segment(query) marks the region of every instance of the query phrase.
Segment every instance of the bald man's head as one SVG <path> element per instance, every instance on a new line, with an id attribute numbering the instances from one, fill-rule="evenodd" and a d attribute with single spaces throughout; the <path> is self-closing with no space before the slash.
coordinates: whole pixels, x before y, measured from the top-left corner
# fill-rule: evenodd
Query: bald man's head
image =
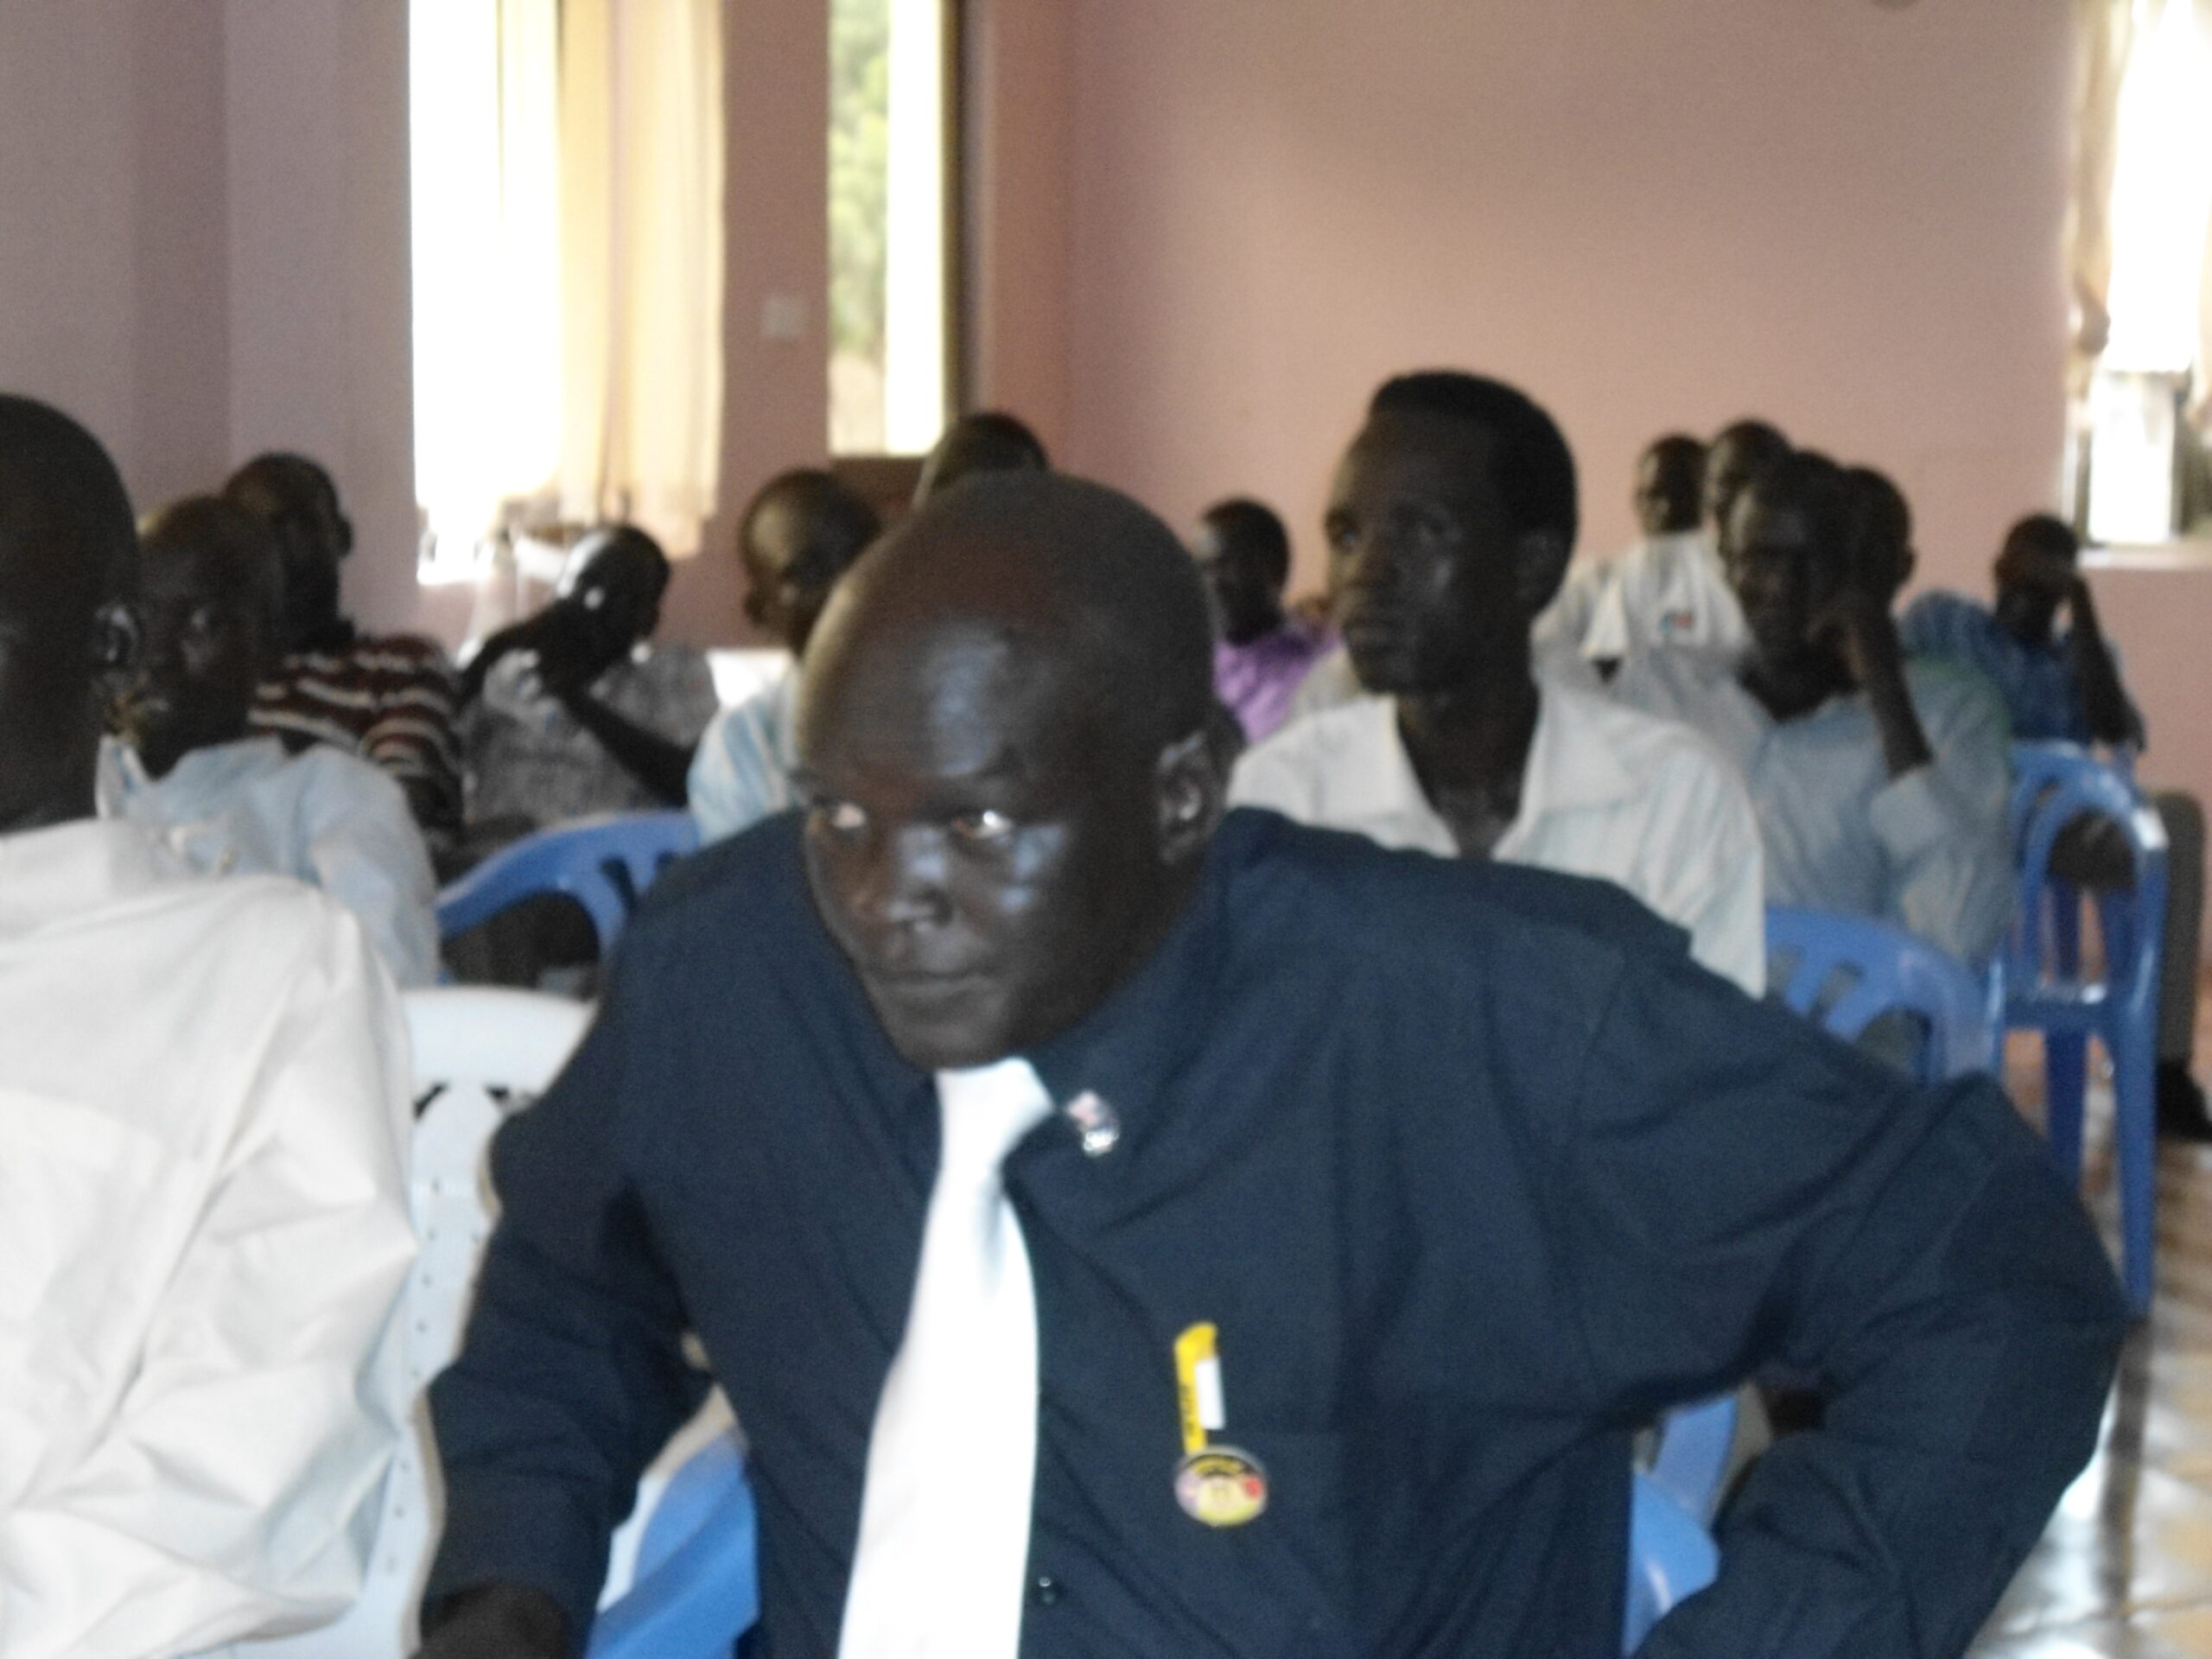
<path id="1" fill-rule="evenodd" d="M 965 622 L 1037 644 L 1041 664 L 1062 667 L 1085 718 L 1104 718 L 1141 748 L 1154 748 L 1202 726 L 1211 698 L 1210 625 L 1203 587 L 1185 550 L 1166 525 L 1135 501 L 1102 486 L 1043 472 L 982 476 L 924 506 L 855 564 L 823 619 L 817 650 L 838 652 L 858 631 L 874 637 Z"/>
<path id="2" fill-rule="evenodd" d="M 26 603 L 65 606 L 87 620 L 105 599 L 130 596 L 136 584 L 136 532 L 128 498 L 115 465 L 96 438 L 75 421 L 47 405 L 20 397 L 0 395 L 0 560 L 8 582 L 0 602 L 12 610 Z M 35 583 L 24 579 L 34 568 L 41 574 Z"/>
<path id="3" fill-rule="evenodd" d="M 978 479 L 930 504 L 863 556 L 836 593 L 804 660 L 798 739 L 810 879 L 824 923 L 854 963 L 893 1042 L 914 1063 L 933 1067 L 981 1064 L 1044 1039 L 1096 1007 L 1150 953 L 1183 906 L 1220 807 L 1221 783 L 1205 737 L 1211 699 L 1210 627 L 1198 574 L 1170 530 L 1133 501 L 1097 486 L 1044 474 Z"/>
<path id="4" fill-rule="evenodd" d="M 129 668 L 137 637 L 130 607 L 137 588 L 137 542 L 128 498 L 113 463 L 92 434 L 58 410 L 29 399 L 0 394 L 0 833 L 84 815 L 90 810 L 92 770 L 109 677 Z"/>

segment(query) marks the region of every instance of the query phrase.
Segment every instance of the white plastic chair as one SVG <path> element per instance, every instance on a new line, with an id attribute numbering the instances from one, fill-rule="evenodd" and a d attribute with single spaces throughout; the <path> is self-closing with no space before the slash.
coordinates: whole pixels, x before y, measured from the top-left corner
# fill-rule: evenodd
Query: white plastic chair
<path id="1" fill-rule="evenodd" d="M 410 1202 L 420 1250 L 401 1302 L 402 1344 L 412 1405 L 410 1423 L 388 1476 L 375 1543 L 362 1594 L 339 1622 L 294 1637 L 237 1645 L 237 1659 L 403 1659 L 417 1646 L 417 1606 L 437 1529 L 436 1461 L 423 1389 L 457 1353 L 493 1210 L 484 1166 L 488 1141 L 501 1122 L 549 1085 L 580 1039 L 593 1012 L 588 1004 L 534 992 L 472 987 L 412 990 L 403 996 L 413 1051 L 414 1093 L 418 1112 L 410 1156 Z"/>

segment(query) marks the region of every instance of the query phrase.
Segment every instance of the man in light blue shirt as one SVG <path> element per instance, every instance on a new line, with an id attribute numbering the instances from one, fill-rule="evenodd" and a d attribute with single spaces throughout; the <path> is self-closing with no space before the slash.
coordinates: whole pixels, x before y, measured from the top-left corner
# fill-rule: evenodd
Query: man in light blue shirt
<path id="1" fill-rule="evenodd" d="M 318 886 L 355 913 L 396 981 L 404 987 L 435 983 L 438 969 L 434 879 L 427 852 L 400 786 L 373 763 L 322 744 L 289 756 L 278 737 L 248 735 L 254 691 L 280 658 L 278 553 L 264 529 L 239 508 L 216 497 L 179 501 L 154 517 L 143 535 L 143 669 L 119 708 L 123 739 L 104 746 L 97 785 L 100 814 L 153 825 L 191 868 L 207 874 L 276 874 Z"/>
<path id="2" fill-rule="evenodd" d="M 1773 463 L 1733 502 L 1725 547 L 1751 640 L 1744 655 L 1669 650 L 1630 658 L 1611 687 L 1626 702 L 1691 725 L 1720 745 L 1744 772 L 1760 822 L 1768 900 L 1877 918 L 1906 928 L 1971 964 L 1991 958 L 2011 918 L 2013 884 L 2007 815 L 2011 780 L 2006 725 L 1997 699 L 1971 677 L 1942 665 L 1905 662 L 1888 608 L 1906 550 L 1901 544 L 1879 559 L 1862 546 L 1861 511 L 1852 483 L 1826 458 L 1802 452 Z"/>
<path id="3" fill-rule="evenodd" d="M 1916 598 L 1900 619 L 1900 635 L 1909 652 L 1956 661 L 1981 673 L 2000 692 L 2016 739 L 2114 745 L 2143 742 L 2143 722 L 2122 688 L 2117 657 L 2103 636 L 2091 594 L 2078 569 L 2079 538 L 2062 520 L 2040 513 L 2023 519 L 2010 530 L 1994 566 L 1996 597 L 1993 607 L 1953 592 L 1931 592 Z M 2068 612 L 2071 626 L 2062 634 L 2056 626 L 2060 610 Z"/>
<path id="4" fill-rule="evenodd" d="M 1957 664 L 1982 676 L 2003 698 L 2016 739 L 2139 747 L 2145 742 L 2145 723 L 2124 690 L 2119 654 L 2104 636 L 2089 587 L 2078 569 L 2079 539 L 2069 525 L 2050 515 L 2024 518 L 2008 532 L 1993 568 L 1995 601 L 1987 607 L 1963 594 L 1940 591 L 1922 595 L 1904 612 L 1900 630 L 1907 649 L 1919 656 Z M 2212 1140 L 2212 1118 L 2192 1071 L 2206 833 L 2202 809 L 2194 797 L 2179 791 L 2155 791 L 2150 797 L 2169 841 L 2169 896 L 2164 931 L 2157 1091 L 2161 1131 L 2189 1139 Z M 2086 818 L 2069 825 L 2052 850 L 2053 869 L 2089 887 L 2128 887 L 2133 883 L 2132 859 L 2108 823 Z M 2062 609 L 2069 620 L 2064 632 L 2056 626 Z"/>
<path id="5" fill-rule="evenodd" d="M 748 584 L 744 604 L 749 620 L 790 651 L 791 661 L 763 689 L 715 716 L 698 744 L 688 779 L 688 804 L 705 842 L 723 839 L 793 804 L 795 669 L 833 586 L 881 529 L 874 508 L 825 470 L 798 468 L 773 479 L 755 495 L 742 520 L 738 543 Z"/>

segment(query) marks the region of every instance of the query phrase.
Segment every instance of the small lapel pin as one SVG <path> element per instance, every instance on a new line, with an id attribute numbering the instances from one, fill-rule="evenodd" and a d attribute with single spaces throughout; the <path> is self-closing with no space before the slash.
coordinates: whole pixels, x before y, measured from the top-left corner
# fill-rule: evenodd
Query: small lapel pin
<path id="1" fill-rule="evenodd" d="M 1115 1148 L 1122 1132 L 1118 1116 L 1109 1104 L 1095 1092 L 1085 1090 L 1065 1108 L 1065 1115 L 1079 1133 L 1081 1149 L 1091 1159 L 1103 1156 Z"/>

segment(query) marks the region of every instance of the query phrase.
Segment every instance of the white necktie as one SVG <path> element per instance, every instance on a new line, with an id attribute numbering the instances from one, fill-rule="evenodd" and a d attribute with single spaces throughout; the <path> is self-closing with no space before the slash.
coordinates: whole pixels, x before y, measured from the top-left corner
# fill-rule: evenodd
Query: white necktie
<path id="1" fill-rule="evenodd" d="M 904 1339 L 887 1378 L 870 1439 L 857 1548 L 839 1643 L 839 1659 L 1014 1659 L 1018 1645 L 1032 1515 L 1038 1401 L 1038 1333 L 1032 1276 L 1019 1222 L 1005 1193 L 999 1167 L 1007 1151 L 1052 1110 L 1052 1099 L 1028 1062 L 1019 1058 L 938 1075 L 943 1156 L 927 1211 L 915 1289 Z"/>

